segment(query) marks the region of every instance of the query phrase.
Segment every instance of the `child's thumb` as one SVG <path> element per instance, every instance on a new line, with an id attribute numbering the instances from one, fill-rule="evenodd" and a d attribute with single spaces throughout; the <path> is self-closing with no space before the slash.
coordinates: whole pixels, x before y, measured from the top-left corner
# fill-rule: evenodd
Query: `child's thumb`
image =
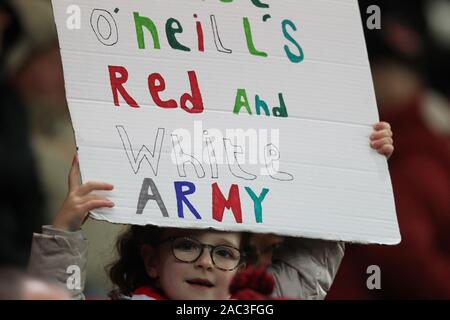
<path id="1" fill-rule="evenodd" d="M 78 156 L 76 155 L 74 155 L 71 168 L 69 173 L 68 182 L 69 191 L 74 189 L 75 188 L 79 185 L 79 167 Z"/>

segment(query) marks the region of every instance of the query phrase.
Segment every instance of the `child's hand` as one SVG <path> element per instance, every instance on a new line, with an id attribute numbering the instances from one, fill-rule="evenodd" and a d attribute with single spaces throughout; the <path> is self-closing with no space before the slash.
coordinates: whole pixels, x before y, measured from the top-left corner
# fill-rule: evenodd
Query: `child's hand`
<path id="1" fill-rule="evenodd" d="M 284 241 L 284 237 L 272 234 L 252 234 L 250 242 L 255 247 L 258 259 L 256 264 L 260 266 L 267 266 L 271 265 L 272 261 L 273 252 L 275 248 L 281 245 Z"/>
<path id="2" fill-rule="evenodd" d="M 374 130 L 370 136 L 370 146 L 374 149 L 379 153 L 385 155 L 387 159 L 391 156 L 394 150 L 393 141 L 392 137 L 393 135 L 390 124 L 386 122 L 378 122 L 373 125 Z"/>
<path id="3" fill-rule="evenodd" d="M 113 207 L 114 203 L 103 197 L 91 194 L 92 191 L 97 190 L 111 190 L 114 188 L 111 184 L 100 182 L 88 182 L 80 185 L 78 178 L 79 170 L 78 159 L 76 155 L 74 157 L 69 175 L 69 189 L 65 201 L 57 214 L 53 223 L 53 227 L 63 230 L 70 231 L 78 231 L 86 218 L 89 211 L 95 209 L 103 207 Z"/>

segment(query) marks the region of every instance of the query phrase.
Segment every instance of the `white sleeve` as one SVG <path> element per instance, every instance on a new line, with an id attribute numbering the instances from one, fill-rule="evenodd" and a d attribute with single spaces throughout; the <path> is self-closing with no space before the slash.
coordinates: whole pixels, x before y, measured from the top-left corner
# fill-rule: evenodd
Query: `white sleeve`
<path id="1" fill-rule="evenodd" d="M 83 236 L 81 231 L 71 232 L 56 229 L 50 226 L 43 226 L 43 230 L 42 234 L 34 233 L 33 238 L 31 252 L 28 267 L 28 272 L 32 275 L 55 284 L 65 289 L 70 294 L 73 299 L 84 299 L 83 293 L 86 277 L 87 254 L 88 242 Z M 67 272 L 71 270 L 79 270 L 80 280 L 72 282 L 74 285 L 67 286 L 67 279 L 74 274 L 73 271 Z"/>
<path id="2" fill-rule="evenodd" d="M 284 244 L 274 252 L 273 262 L 268 271 L 273 275 L 275 280 L 274 297 L 283 297 L 293 299 L 318 300 L 324 299 L 331 286 L 340 264 L 344 255 L 345 245 L 343 242 L 337 242 L 321 240 L 297 238 L 287 238 Z"/>

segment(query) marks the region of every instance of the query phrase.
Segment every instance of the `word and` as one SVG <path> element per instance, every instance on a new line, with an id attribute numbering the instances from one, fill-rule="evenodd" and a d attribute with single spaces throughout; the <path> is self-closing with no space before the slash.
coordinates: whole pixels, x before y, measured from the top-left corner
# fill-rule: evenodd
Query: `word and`
<path id="1" fill-rule="evenodd" d="M 238 89 L 237 91 L 233 113 L 239 114 L 242 108 L 245 108 L 248 114 L 252 114 L 251 108 L 249 102 L 246 91 L 245 89 Z M 273 107 L 272 112 L 273 116 L 280 117 L 288 117 L 288 115 L 286 107 L 282 93 L 278 93 L 279 103 L 279 107 Z M 261 99 L 259 95 L 255 95 L 255 109 L 257 115 L 261 115 L 261 108 L 266 116 L 270 116 L 269 108 L 266 102 Z"/>

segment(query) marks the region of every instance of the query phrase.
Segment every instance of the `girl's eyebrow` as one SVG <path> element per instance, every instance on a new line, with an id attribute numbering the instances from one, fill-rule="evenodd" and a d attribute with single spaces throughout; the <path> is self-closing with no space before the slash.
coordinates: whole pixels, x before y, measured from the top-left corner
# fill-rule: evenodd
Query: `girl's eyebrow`
<path id="1" fill-rule="evenodd" d="M 215 245 L 226 245 L 236 248 L 240 247 L 234 243 L 224 238 L 220 238 L 218 239 L 217 240 L 217 244 Z"/>
<path id="2" fill-rule="evenodd" d="M 179 230 L 181 231 L 175 233 L 170 237 L 184 237 L 193 239 L 200 242 L 204 243 L 206 242 L 201 241 L 199 235 L 195 234 L 192 234 L 192 232 Z M 221 237 L 220 238 L 214 239 L 213 243 L 207 243 L 216 246 L 225 245 L 230 246 L 235 248 L 239 248 L 239 244 L 237 245 L 231 241 L 225 238 Z"/>
<path id="3" fill-rule="evenodd" d="M 186 234 L 187 235 L 182 235 L 182 236 L 193 239 L 205 244 L 211 244 L 209 245 L 219 246 L 223 245 L 230 246 L 235 248 L 239 248 L 239 245 L 237 245 L 234 243 L 224 238 L 213 239 L 213 241 L 209 242 L 211 241 L 205 242 L 200 240 L 198 236 Z"/>

